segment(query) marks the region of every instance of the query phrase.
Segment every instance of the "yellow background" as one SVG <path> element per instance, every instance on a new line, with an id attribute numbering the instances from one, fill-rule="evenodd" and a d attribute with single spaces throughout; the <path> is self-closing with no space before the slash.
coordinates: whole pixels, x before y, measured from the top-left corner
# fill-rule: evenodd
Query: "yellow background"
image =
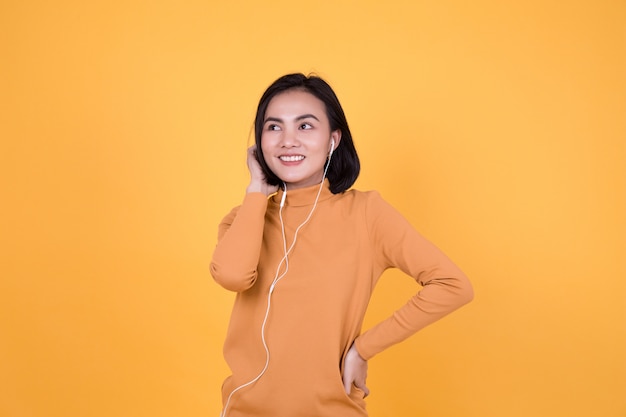
<path id="1" fill-rule="evenodd" d="M 13 417 L 218 416 L 220 383 L 227 374 L 221 350 L 233 295 L 214 284 L 207 270 L 219 221 L 243 196 L 247 180 L 245 153 L 258 97 L 270 82 L 287 71 L 318 72 L 336 88 L 351 125 L 363 167 L 357 188 L 378 190 L 424 234 L 445 250 L 471 277 L 477 294 L 474 303 L 370 361 L 371 416 L 486 417 L 515 416 L 626 416 L 626 221 L 626 96 L 625 3 L 621 1 L 393 1 L 96 1 L 2 1 L 0 8 L 1 253 L 0 258 L 0 415 Z M 417 288 L 410 279 L 389 272 L 375 294 L 367 319 L 368 326 L 400 306 Z"/>

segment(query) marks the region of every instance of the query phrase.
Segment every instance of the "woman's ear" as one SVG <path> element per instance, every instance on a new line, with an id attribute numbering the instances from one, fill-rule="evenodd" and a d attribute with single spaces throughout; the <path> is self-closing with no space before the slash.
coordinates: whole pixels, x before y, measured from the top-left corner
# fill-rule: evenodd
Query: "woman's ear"
<path id="1" fill-rule="evenodd" d="M 332 149 L 333 151 L 337 149 L 341 140 L 341 133 L 342 133 L 340 129 L 331 132 L 330 149 L 328 150 Z"/>

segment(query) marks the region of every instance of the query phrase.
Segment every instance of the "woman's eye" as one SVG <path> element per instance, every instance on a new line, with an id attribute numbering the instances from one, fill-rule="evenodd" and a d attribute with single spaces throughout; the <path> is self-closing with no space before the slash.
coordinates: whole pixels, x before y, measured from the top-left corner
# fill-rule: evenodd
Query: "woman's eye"
<path id="1" fill-rule="evenodd" d="M 311 129 L 312 127 L 313 126 L 308 123 L 304 123 L 299 127 L 302 129 Z"/>
<path id="2" fill-rule="evenodd" d="M 274 124 L 271 124 L 267 126 L 267 130 L 271 131 L 275 131 L 280 129 L 279 128 L 278 125 Z"/>

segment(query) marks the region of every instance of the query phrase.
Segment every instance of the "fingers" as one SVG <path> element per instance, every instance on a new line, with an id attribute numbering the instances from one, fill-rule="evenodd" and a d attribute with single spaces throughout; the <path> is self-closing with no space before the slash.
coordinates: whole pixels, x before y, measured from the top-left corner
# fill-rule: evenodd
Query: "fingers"
<path id="1" fill-rule="evenodd" d="M 352 362 L 348 356 L 346 356 L 342 377 L 342 380 L 346 394 L 349 395 L 351 391 L 352 385 L 355 381 L 354 366 L 352 366 Z"/>
<path id="2" fill-rule="evenodd" d="M 345 392 L 349 395 L 353 385 L 364 392 L 364 396 L 368 396 L 370 392 L 366 385 L 367 371 L 368 366 L 367 361 L 360 357 L 360 356 L 353 345 L 349 350 L 346 356 L 342 378 Z"/>
<path id="3" fill-rule="evenodd" d="M 263 180 L 264 178 L 261 167 L 258 161 L 256 150 L 256 146 L 251 146 L 253 147 L 248 148 L 247 155 L 247 163 L 250 174 L 252 179 L 259 180 Z"/>
<path id="4" fill-rule="evenodd" d="M 354 381 L 354 385 L 358 388 L 364 392 L 364 397 L 366 397 L 368 396 L 370 392 L 368 387 L 366 386 L 365 381 L 365 380 L 361 381 Z"/>
<path id="5" fill-rule="evenodd" d="M 370 393 L 370 389 L 366 386 L 365 379 L 361 380 L 359 380 L 352 378 L 348 377 L 344 377 L 343 380 L 344 389 L 347 395 L 349 395 L 351 391 L 353 385 L 364 392 L 364 397 L 367 397 Z"/>
<path id="6" fill-rule="evenodd" d="M 366 385 L 367 373 L 367 364 L 365 361 L 365 364 L 364 368 L 361 364 L 358 375 L 356 376 L 352 382 L 353 385 L 364 392 L 365 396 L 369 396 L 369 389 Z"/>
<path id="7" fill-rule="evenodd" d="M 278 186 L 268 184 L 264 173 L 257 157 L 257 149 L 256 144 L 247 149 L 247 163 L 250 176 L 250 182 L 247 188 L 247 192 L 261 192 L 268 196 L 278 190 Z"/>
<path id="8" fill-rule="evenodd" d="M 352 381 L 344 376 L 343 381 L 344 389 L 347 395 L 349 395 L 351 391 Z"/>
<path id="9" fill-rule="evenodd" d="M 256 145 L 252 145 L 254 146 L 249 147 L 247 151 L 248 156 L 247 154 L 248 163 L 253 162 L 258 163 L 257 154 Z"/>

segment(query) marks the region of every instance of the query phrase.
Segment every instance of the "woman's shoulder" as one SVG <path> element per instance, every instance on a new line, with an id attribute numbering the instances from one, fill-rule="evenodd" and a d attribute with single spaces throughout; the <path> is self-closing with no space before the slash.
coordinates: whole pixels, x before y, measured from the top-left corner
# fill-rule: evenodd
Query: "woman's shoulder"
<path id="1" fill-rule="evenodd" d="M 392 208 L 382 196 L 380 192 L 376 190 L 361 190 L 352 188 L 343 193 L 343 198 L 352 202 L 353 205 L 362 206 L 366 211 L 371 212 L 385 211 Z"/>
<path id="2" fill-rule="evenodd" d="M 344 195 L 356 200 L 361 201 L 384 201 L 383 197 L 382 197 L 380 192 L 376 190 L 361 190 L 352 188 L 343 193 Z"/>

